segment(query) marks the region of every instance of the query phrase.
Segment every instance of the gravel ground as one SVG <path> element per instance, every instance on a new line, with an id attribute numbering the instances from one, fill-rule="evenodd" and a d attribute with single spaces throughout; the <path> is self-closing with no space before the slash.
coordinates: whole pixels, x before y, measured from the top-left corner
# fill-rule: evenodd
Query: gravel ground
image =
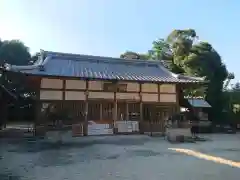
<path id="1" fill-rule="evenodd" d="M 151 137 L 139 135 L 131 136 L 85 137 L 66 140 L 60 145 L 43 140 L 9 140 L 0 140 L 0 180 L 78 180 L 82 179 L 89 180 L 144 180 L 148 179 L 155 180 L 224 180 L 240 180 L 240 169 L 204 160 L 189 156 L 169 150 L 168 148 L 185 148 L 195 150 L 209 155 L 218 156 L 231 160 L 240 162 L 240 134 L 235 135 L 206 135 L 212 141 L 203 142 L 199 142 L 195 144 L 171 144 L 159 137 Z"/>

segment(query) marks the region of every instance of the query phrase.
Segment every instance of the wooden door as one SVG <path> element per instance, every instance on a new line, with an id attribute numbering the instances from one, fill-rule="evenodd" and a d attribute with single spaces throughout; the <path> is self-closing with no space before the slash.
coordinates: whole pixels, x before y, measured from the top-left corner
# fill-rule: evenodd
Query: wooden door
<path id="1" fill-rule="evenodd" d="M 125 113 L 127 113 L 126 108 L 126 102 L 118 102 L 117 107 L 117 120 L 119 121 L 124 120 L 124 122 L 127 118 L 127 114 Z"/>

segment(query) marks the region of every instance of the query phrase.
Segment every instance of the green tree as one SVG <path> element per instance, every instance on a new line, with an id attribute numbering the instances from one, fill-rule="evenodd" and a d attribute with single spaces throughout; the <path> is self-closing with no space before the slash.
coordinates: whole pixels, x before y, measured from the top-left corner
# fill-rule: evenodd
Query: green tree
<path id="1" fill-rule="evenodd" d="M 31 64 L 35 63 L 38 59 L 38 58 L 40 55 L 40 53 L 36 53 L 31 56 L 31 61 L 30 59 L 29 64 Z"/>
<path id="2" fill-rule="evenodd" d="M 11 64 L 14 65 L 27 65 L 31 59 L 31 55 L 30 55 L 28 47 L 25 46 L 21 41 L 17 40 L 11 40 L 9 41 L 0 41 L 0 63 L 1 65 L 5 63 Z"/>
<path id="3" fill-rule="evenodd" d="M 26 78 L 22 75 L 17 75 L 19 76 L 12 75 L 9 73 L 5 73 L 0 75 L 0 84 L 10 92 L 15 95 L 18 99 L 18 101 L 15 101 L 12 105 L 16 107 L 13 109 L 17 109 L 20 111 L 14 112 L 9 112 L 9 114 L 16 114 L 16 117 L 20 117 L 23 110 L 26 108 L 28 109 L 28 112 L 30 112 L 28 107 L 32 106 L 33 104 L 32 98 L 35 97 L 35 90 L 28 87 L 29 83 L 25 82 Z M 35 56 L 31 57 L 28 47 L 25 46 L 22 42 L 18 40 L 2 41 L 0 39 L 0 66 L 3 66 L 5 62 L 6 63 L 14 65 L 25 65 L 29 64 L 32 60 L 32 63 L 36 61 L 37 57 L 38 56 Z M 6 103 L 3 105 L 7 107 Z"/>
<path id="4" fill-rule="evenodd" d="M 151 59 L 160 60 L 164 60 L 162 61 L 165 66 L 166 67 L 171 71 L 175 73 L 181 74 L 184 73 L 184 70 L 174 62 L 174 53 L 173 49 L 169 43 L 163 39 L 158 39 L 154 41 L 153 41 L 152 45 L 152 49 L 148 51 L 150 55 Z M 176 60 L 176 55 L 175 58 Z"/>
<path id="5" fill-rule="evenodd" d="M 195 95 L 206 95 L 206 98 L 212 106 L 212 111 L 211 116 L 213 120 L 220 120 L 224 105 L 223 91 L 224 81 L 231 76 L 228 72 L 225 66 L 222 61 L 221 57 L 211 44 L 207 42 L 199 42 L 197 34 L 194 29 L 187 29 L 183 30 L 175 30 L 170 33 L 164 41 L 164 39 L 160 39 L 153 41 L 152 48 L 148 52 L 150 58 L 158 60 L 163 60 L 167 66 L 172 72 L 177 73 L 193 76 L 204 77 L 210 82 L 205 90 L 205 88 L 192 89 Z"/>
<path id="6" fill-rule="evenodd" d="M 197 36 L 195 31 L 191 29 L 187 30 L 175 30 L 168 36 L 167 41 L 171 45 L 173 53 L 174 64 L 178 66 L 183 69 L 185 74 L 195 76 L 201 77 L 205 77 L 209 82 L 208 86 L 206 90 L 206 98 L 212 106 L 212 111 L 211 115 L 212 119 L 216 120 L 220 120 L 222 116 L 223 106 L 224 108 L 223 88 L 223 84 L 228 76 L 228 72 L 225 66 L 222 62 L 221 58 L 217 51 L 212 47 L 212 45 L 206 42 L 197 42 Z"/>
<path id="7" fill-rule="evenodd" d="M 148 60 L 150 56 L 148 55 L 150 54 L 145 53 L 147 54 L 143 54 L 142 52 L 142 54 L 131 51 L 127 51 L 119 56 L 121 57 L 119 58 L 130 59 L 135 59 Z"/>
<path id="8" fill-rule="evenodd" d="M 232 90 L 235 92 L 240 92 L 240 82 L 238 82 L 232 86 Z M 240 99 L 239 102 L 240 104 Z"/>
<path id="9" fill-rule="evenodd" d="M 0 38 L 0 47 L 1 47 L 3 42 L 2 41 Z"/>
<path id="10" fill-rule="evenodd" d="M 224 92 L 224 96 L 227 103 L 226 103 L 224 108 L 226 111 L 229 117 L 228 120 L 229 120 L 234 124 L 240 124 L 240 83 L 237 83 L 233 85 L 232 86 L 230 89 L 226 89 Z"/>

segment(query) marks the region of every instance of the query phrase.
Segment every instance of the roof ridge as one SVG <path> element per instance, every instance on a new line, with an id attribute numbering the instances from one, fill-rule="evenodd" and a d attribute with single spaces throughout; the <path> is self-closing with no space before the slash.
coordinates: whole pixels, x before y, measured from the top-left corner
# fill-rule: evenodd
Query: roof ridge
<path id="1" fill-rule="evenodd" d="M 45 51 L 43 50 L 45 55 L 48 56 L 48 55 L 58 57 L 66 57 L 79 59 L 86 58 L 89 60 L 93 59 L 97 59 L 101 61 L 101 60 L 106 61 L 111 61 L 109 60 L 125 62 L 139 63 L 156 64 L 161 64 L 162 66 L 162 62 L 160 61 L 154 60 L 150 59 L 152 60 L 135 59 L 126 59 L 118 57 L 103 56 L 99 56 L 83 54 L 67 53 L 57 52 L 49 51 Z"/>

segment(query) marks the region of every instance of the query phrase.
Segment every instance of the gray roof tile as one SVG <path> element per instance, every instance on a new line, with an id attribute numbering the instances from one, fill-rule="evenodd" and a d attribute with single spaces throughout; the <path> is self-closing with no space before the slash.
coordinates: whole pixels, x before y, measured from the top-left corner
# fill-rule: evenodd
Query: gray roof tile
<path id="1" fill-rule="evenodd" d="M 196 99 L 192 98 L 194 99 L 188 99 L 188 103 L 189 102 L 191 106 L 195 107 L 206 108 L 210 108 L 211 106 L 208 102 L 203 99 Z"/>
<path id="2" fill-rule="evenodd" d="M 51 52 L 43 51 L 39 61 L 37 61 L 34 65 L 30 66 L 10 66 L 9 70 L 13 71 L 17 71 L 23 73 L 37 75 L 55 76 L 74 77 L 96 79 L 116 80 L 139 81 L 167 82 L 178 83 L 191 83 L 203 81 L 204 80 L 175 74 L 172 73 L 164 67 L 160 61 L 142 60 L 129 60 L 117 58 L 82 55 L 71 54 Z M 39 66 L 43 66 L 43 70 L 40 70 Z"/>

